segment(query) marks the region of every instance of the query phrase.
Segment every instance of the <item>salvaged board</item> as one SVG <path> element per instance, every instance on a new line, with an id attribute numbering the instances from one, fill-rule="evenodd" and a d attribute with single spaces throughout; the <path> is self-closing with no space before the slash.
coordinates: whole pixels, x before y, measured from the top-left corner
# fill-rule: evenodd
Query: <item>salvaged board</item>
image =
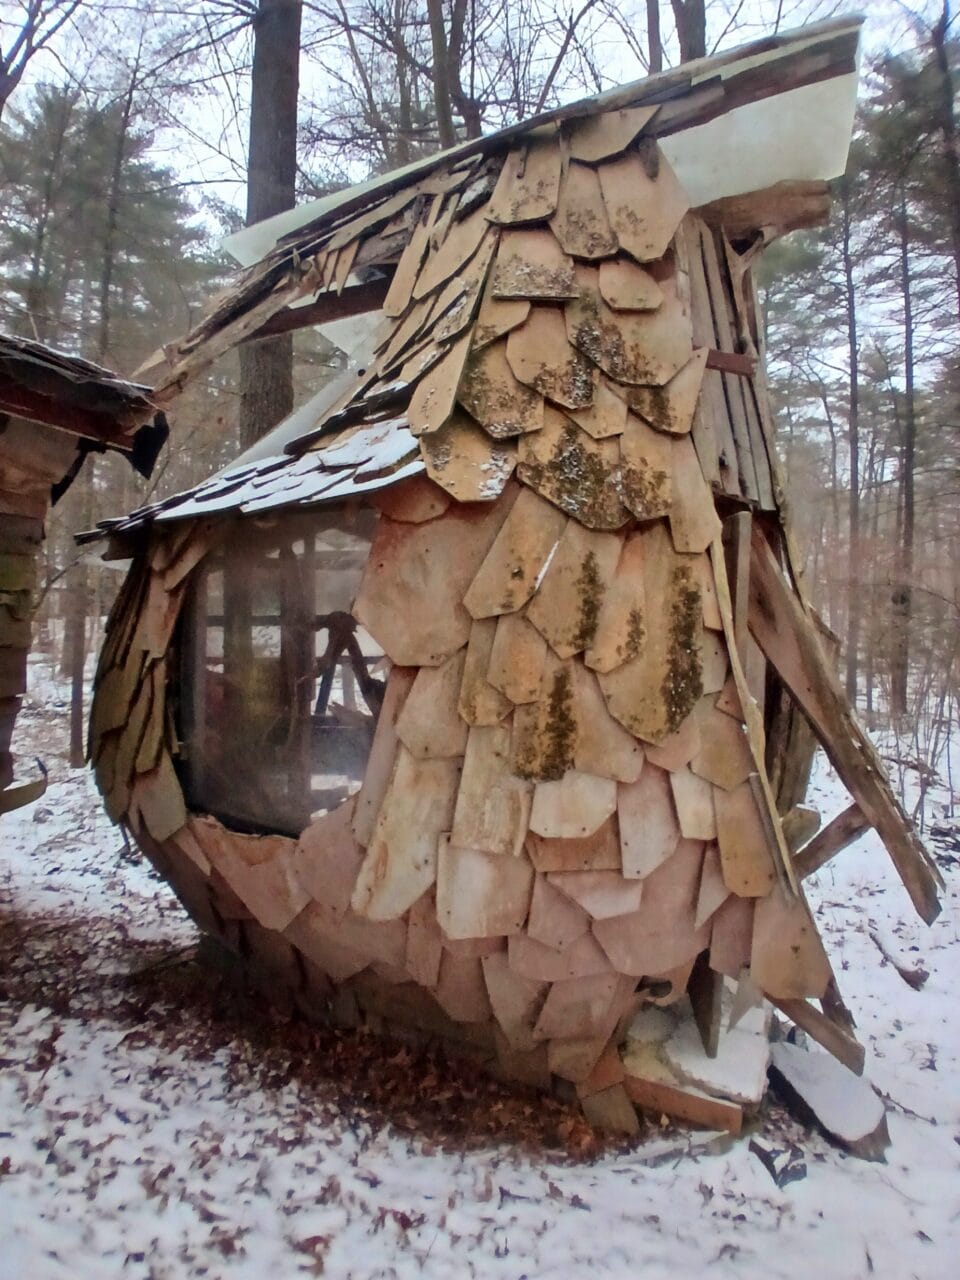
<path id="1" fill-rule="evenodd" d="M 737 1129 L 743 1106 L 628 1067 L 619 1053 L 635 1014 L 691 1008 L 705 1056 L 723 1052 L 722 982 L 760 991 L 851 1061 L 850 1035 L 827 1032 L 808 1000 L 839 998 L 786 839 L 766 764 L 767 742 L 788 741 L 784 717 L 796 702 L 846 768 L 863 816 L 877 825 L 929 916 L 932 891 L 899 813 L 867 758 L 857 772 L 846 758 L 860 742 L 812 643 L 806 607 L 763 540 L 783 528 L 750 277 L 766 223 L 749 226 L 750 207 L 767 217 L 774 195 L 712 205 L 701 219 L 655 139 L 722 116 L 728 88 L 720 76 L 703 88 L 672 78 L 657 103 L 614 96 L 465 147 L 333 204 L 279 245 L 170 355 L 162 394 L 187 384 L 217 351 L 280 320 L 301 297 L 347 296 L 367 267 L 379 281 L 384 320 L 301 435 L 285 427 L 275 453 L 110 527 L 117 540 L 135 532 L 145 546 L 118 601 L 99 669 L 90 752 L 110 813 L 133 828 L 200 923 L 245 956 L 270 952 L 343 1021 L 400 1027 L 479 1055 L 496 1073 L 545 1088 L 564 1080 L 598 1125 L 633 1132 L 634 1104 Z M 249 754 L 300 742 L 299 773 L 283 778 L 285 811 L 298 802 L 311 816 L 298 838 L 242 833 L 208 815 L 192 762 L 229 723 L 235 680 L 254 703 L 269 679 L 288 681 Z M 299 594 L 285 604 L 276 650 L 252 657 L 261 604 L 197 610 L 206 565 L 254 521 L 309 530 L 326 513 L 323 540 L 305 540 Z M 370 545 L 350 560 L 341 539 L 371 507 L 379 513 Z M 224 649 L 248 648 L 240 668 L 197 641 L 222 624 Z M 757 75 L 738 84 L 744 102 L 777 95 L 774 82 Z M 174 672 L 188 694 L 206 738 L 168 695 Z M 786 193 L 787 222 L 819 213 L 819 201 Z M 831 45 L 817 76 L 848 65 Z M 808 54 L 789 73 L 814 76 Z"/>

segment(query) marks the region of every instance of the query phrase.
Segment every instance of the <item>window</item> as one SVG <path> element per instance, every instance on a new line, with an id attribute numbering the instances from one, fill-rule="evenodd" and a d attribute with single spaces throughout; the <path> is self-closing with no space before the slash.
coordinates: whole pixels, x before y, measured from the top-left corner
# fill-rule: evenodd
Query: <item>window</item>
<path id="1" fill-rule="evenodd" d="M 377 516 L 373 510 L 341 507 L 315 510 L 308 515 L 282 513 L 267 526 L 250 520 L 235 522 L 218 551 L 209 556 L 194 583 L 182 625 L 183 664 L 180 697 L 185 792 L 192 808 L 211 813 L 240 828 L 299 834 L 312 817 L 335 808 L 360 788 L 384 692 L 388 663 L 379 647 L 349 614 L 367 558 Z"/>

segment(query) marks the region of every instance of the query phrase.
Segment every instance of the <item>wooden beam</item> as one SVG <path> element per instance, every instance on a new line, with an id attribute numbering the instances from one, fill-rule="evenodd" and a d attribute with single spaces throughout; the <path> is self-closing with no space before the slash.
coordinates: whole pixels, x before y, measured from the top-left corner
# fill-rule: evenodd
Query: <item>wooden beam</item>
<path id="1" fill-rule="evenodd" d="M 757 363 L 756 357 L 745 354 L 709 349 L 706 361 L 706 368 L 733 374 L 744 377 L 752 377 L 756 371 Z"/>
<path id="2" fill-rule="evenodd" d="M 754 528 L 751 570 L 749 627 L 755 639 L 803 711 L 832 764 L 869 823 L 878 831 L 920 916 L 930 924 L 941 911 L 938 895 L 940 877 L 891 789 L 872 743 L 858 724 L 823 651 L 813 620 L 783 577 L 761 529 Z"/>
<path id="3" fill-rule="evenodd" d="M 333 290 L 321 294 L 310 304 L 298 307 L 287 307 L 273 315 L 259 328 L 241 339 L 241 344 L 258 341 L 309 326 L 327 323 L 381 309 L 390 284 L 390 277 L 385 275 L 381 278 L 345 288 L 339 295 Z"/>
<path id="4" fill-rule="evenodd" d="M 870 828 L 870 824 L 855 801 L 825 827 L 796 854 L 794 863 L 798 878 L 803 879 L 817 871 L 838 853 L 855 841 Z"/>
<path id="5" fill-rule="evenodd" d="M 723 229 L 730 239 L 737 239 L 763 229 L 766 243 L 792 230 L 822 225 L 828 221 L 831 201 L 828 185 L 821 181 L 786 181 L 762 189 L 719 199 L 698 208 L 696 212 L 709 226 Z"/>
<path id="6" fill-rule="evenodd" d="M 825 1014 L 803 999 L 779 999 L 771 1002 L 798 1027 L 813 1038 L 856 1075 L 862 1075 L 865 1061 L 865 1051 L 862 1045 L 848 1032 L 839 1026 Z"/>

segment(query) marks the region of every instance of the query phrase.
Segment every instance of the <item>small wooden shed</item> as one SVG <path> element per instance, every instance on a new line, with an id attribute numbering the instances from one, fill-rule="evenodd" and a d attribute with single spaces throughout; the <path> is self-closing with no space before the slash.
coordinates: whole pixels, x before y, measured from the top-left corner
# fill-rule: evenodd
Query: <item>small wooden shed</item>
<path id="1" fill-rule="evenodd" d="M 115 554 L 135 557 L 101 655 L 89 749 L 109 814 L 128 827 L 203 929 L 270 976 L 271 989 L 339 1020 L 444 1040 L 512 1079 L 576 1090 L 590 1119 L 628 1130 L 638 1105 L 736 1129 L 749 1093 L 710 1082 L 710 1066 L 745 1008 L 765 997 L 857 1071 L 864 1059 L 802 889 L 803 877 L 869 824 L 877 828 L 923 918 L 937 914 L 936 874 L 835 681 L 789 539 L 763 366 L 763 335 L 751 270 L 772 237 L 827 217 L 826 180 L 844 169 L 855 98 L 858 22 L 841 21 L 772 39 L 550 113 L 250 230 L 236 249 L 259 260 L 191 335 L 165 349 L 156 396 L 165 403 L 232 344 L 297 326 L 373 312 L 345 373 L 228 470 L 188 492 L 107 525 Z M 847 814 L 821 834 L 802 800 L 815 734 L 854 797 Z M 699 1028 L 701 1068 L 677 1069 L 644 1011 Z"/>
<path id="2" fill-rule="evenodd" d="M 44 787 L 43 779 L 10 787 L 14 770 L 10 746 L 15 720 L 26 685 L 26 667 L 36 576 L 36 557 L 43 538 L 43 524 L 51 504 L 59 498 L 78 473 L 87 451 L 110 448 L 122 451 L 143 474 L 149 474 L 166 434 L 165 424 L 153 424 L 155 412 L 146 388 L 124 381 L 111 371 L 29 340 L 0 334 L 0 814 L 38 797 Z"/>

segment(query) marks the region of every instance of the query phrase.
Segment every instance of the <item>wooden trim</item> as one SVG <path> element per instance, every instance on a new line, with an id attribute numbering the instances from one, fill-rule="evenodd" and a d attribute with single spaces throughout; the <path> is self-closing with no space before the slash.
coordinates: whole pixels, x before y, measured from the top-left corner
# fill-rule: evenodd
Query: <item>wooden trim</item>
<path id="1" fill-rule="evenodd" d="M 797 1026 L 808 1034 L 857 1076 L 863 1075 L 865 1061 L 865 1049 L 849 1032 L 839 1026 L 822 1012 L 803 999 L 775 999 L 770 1002 Z"/>
<path id="2" fill-rule="evenodd" d="M 287 307 L 273 315 L 258 329 L 242 338 L 240 345 L 261 340 L 310 326 L 327 323 L 381 309 L 390 284 L 390 276 L 346 288 L 339 294 L 333 291 L 320 294 L 312 303 L 299 307 Z"/>

